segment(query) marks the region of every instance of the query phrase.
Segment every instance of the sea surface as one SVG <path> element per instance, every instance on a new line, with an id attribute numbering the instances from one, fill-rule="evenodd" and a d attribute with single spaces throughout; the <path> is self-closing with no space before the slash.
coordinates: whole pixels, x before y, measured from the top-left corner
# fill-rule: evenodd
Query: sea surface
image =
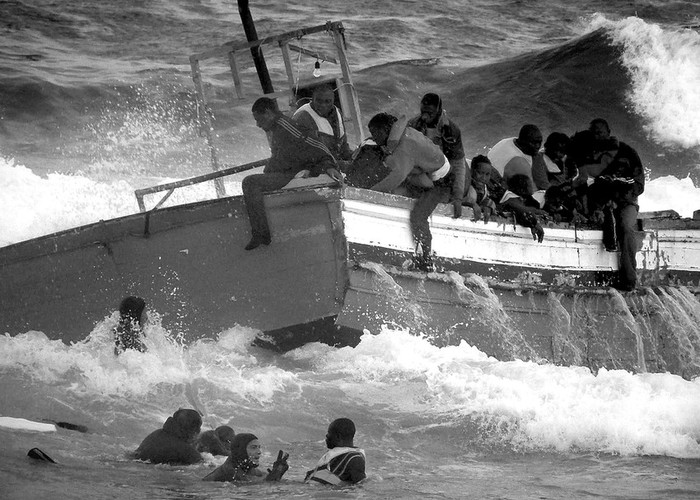
<path id="1" fill-rule="evenodd" d="M 110 334 L 114 313 L 85 334 L 85 340 L 69 346 L 35 331 L 0 335 L 0 417 L 61 421 L 87 426 L 87 434 L 60 428 L 48 433 L 0 428 L 0 498 L 214 499 L 263 497 L 282 498 L 696 499 L 700 497 L 700 378 L 559 366 L 492 359 L 467 344 L 438 349 L 417 333 L 388 330 L 363 337 L 358 347 L 337 349 L 315 343 L 282 355 L 250 346 L 256 330 L 235 327 L 210 340 L 182 346 L 178 331 L 165 331 L 155 310 L 147 327 L 149 352 L 113 356 Z M 423 93 L 439 92 L 451 117 L 460 125 L 468 157 L 484 152 L 503 137 L 514 136 L 523 123 L 538 124 L 544 133 L 581 131 L 593 117 L 607 118 L 615 135 L 638 150 L 647 171 L 647 188 L 640 201 L 642 211 L 672 209 L 689 218 L 700 205 L 700 1 L 543 0 L 341 1 L 272 2 L 252 0 L 251 9 L 260 38 L 337 19 L 344 22 L 350 62 L 365 124 L 378 111 L 413 114 Z M 198 125 L 188 56 L 244 36 L 234 1 L 181 0 L 100 2 L 81 0 L 0 1 L 0 247 L 90 222 L 138 212 L 133 190 L 210 171 L 209 151 Z M 205 429 L 228 423 L 238 432 L 255 432 L 264 444 L 263 466 L 271 464 L 279 448 L 290 452 L 290 469 L 281 483 L 253 486 L 203 483 L 199 480 L 222 460 L 207 455 L 204 464 L 187 467 L 154 466 L 129 459 L 127 454 L 179 407 L 197 408 L 204 416 Z M 205 75 L 212 106 L 218 115 L 213 130 L 225 166 L 267 157 L 266 140 L 245 109 L 236 108 L 223 66 L 212 66 Z M 367 452 L 368 479 L 359 486 L 341 490 L 305 485 L 300 480 L 323 452 L 327 423 L 342 415 L 357 422 L 356 444 Z M 203 185 L 174 194 L 165 205 L 214 197 L 213 186 Z M 25 453 L 37 446 L 57 460 L 55 465 L 31 461 Z M 240 193 L 240 177 L 226 182 L 228 194 Z M 693 305 L 690 318 L 700 319 L 700 305 Z M 690 322 L 690 333 L 698 336 L 698 321 Z M 700 367 L 700 353 L 689 353 Z"/>

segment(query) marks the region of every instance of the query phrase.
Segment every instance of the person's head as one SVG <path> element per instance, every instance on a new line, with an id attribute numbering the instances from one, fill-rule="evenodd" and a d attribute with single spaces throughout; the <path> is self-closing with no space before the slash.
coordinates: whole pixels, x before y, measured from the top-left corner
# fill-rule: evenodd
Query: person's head
<path id="1" fill-rule="evenodd" d="M 368 124 L 368 128 L 373 139 L 377 145 L 382 146 L 386 145 L 393 125 L 397 121 L 396 117 L 387 113 L 378 113 L 371 118 Z"/>
<path id="2" fill-rule="evenodd" d="M 611 132 L 607 121 L 601 118 L 595 118 L 590 122 L 589 127 L 589 131 L 593 134 L 594 138 L 597 143 L 607 141 L 610 137 Z"/>
<path id="3" fill-rule="evenodd" d="M 566 134 L 559 132 L 552 132 L 547 138 L 544 145 L 545 154 L 554 161 L 557 162 L 562 161 L 566 155 L 570 140 Z"/>
<path id="4" fill-rule="evenodd" d="M 202 423 L 201 415 L 195 409 L 184 409 L 180 408 L 174 413 L 172 417 L 179 431 L 180 436 L 187 441 L 190 441 L 196 438 L 200 432 Z"/>
<path id="5" fill-rule="evenodd" d="M 272 129 L 278 118 L 280 113 L 277 104 L 276 100 L 266 97 L 261 97 L 255 101 L 252 107 L 252 113 L 258 127 L 267 132 Z"/>
<path id="6" fill-rule="evenodd" d="M 491 175 L 492 165 L 488 157 L 484 155 L 476 155 L 471 161 L 471 170 L 472 174 L 471 179 L 472 184 L 478 187 L 488 184 Z"/>
<path id="7" fill-rule="evenodd" d="M 440 97 L 434 93 L 427 93 L 422 97 L 420 106 L 421 118 L 422 120 L 429 125 L 436 125 L 442 112 L 442 102 Z"/>
<path id="8" fill-rule="evenodd" d="M 327 448 L 331 449 L 340 446 L 353 446 L 353 441 L 356 429 L 353 421 L 347 418 L 338 418 L 329 425 L 325 439 Z"/>
<path id="9" fill-rule="evenodd" d="M 516 174 L 509 178 L 507 182 L 507 188 L 512 192 L 521 197 L 527 197 L 532 195 L 532 190 L 530 178 L 524 174 Z"/>
<path id="10" fill-rule="evenodd" d="M 231 427 L 226 425 L 222 425 L 215 429 L 215 433 L 221 442 L 229 449 L 232 441 L 235 436 L 235 432 Z"/>
<path id="11" fill-rule="evenodd" d="M 522 126 L 517 137 L 516 142 L 517 147 L 524 153 L 528 155 L 533 156 L 537 154 L 542 144 L 542 135 L 538 127 L 532 124 L 527 124 Z"/>
<path id="12" fill-rule="evenodd" d="M 317 86 L 313 91 L 311 106 L 321 117 L 328 117 L 333 112 L 335 96 L 333 87 L 328 84 Z"/>
<path id="13" fill-rule="evenodd" d="M 258 466 L 262 452 L 260 443 L 255 435 L 248 433 L 240 433 L 235 435 L 231 443 L 231 447 L 230 460 L 236 465 L 248 462 L 253 464 L 253 466 Z"/>
<path id="14" fill-rule="evenodd" d="M 121 319 L 133 323 L 137 323 L 141 325 L 145 324 L 147 319 L 146 305 L 144 299 L 134 296 L 128 296 L 121 301 L 119 308 Z"/>

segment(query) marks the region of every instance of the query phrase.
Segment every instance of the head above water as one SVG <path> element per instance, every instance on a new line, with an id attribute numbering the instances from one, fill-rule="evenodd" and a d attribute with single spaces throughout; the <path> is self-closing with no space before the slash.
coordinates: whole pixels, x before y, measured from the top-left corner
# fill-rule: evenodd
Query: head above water
<path id="1" fill-rule="evenodd" d="M 386 145 L 393 125 L 397 122 L 397 118 L 394 116 L 383 112 L 375 115 L 371 118 L 368 124 L 368 128 L 373 139 L 378 146 L 382 146 Z"/>
<path id="2" fill-rule="evenodd" d="M 250 433 L 240 433 L 235 435 L 231 443 L 231 453 L 229 459 L 233 462 L 235 466 L 249 462 L 255 466 L 259 465 L 259 460 L 261 456 L 261 447 L 257 437 Z"/>
<path id="3" fill-rule="evenodd" d="M 187 441 L 194 439 L 200 433 L 202 422 L 202 418 L 198 411 L 191 409 L 186 409 L 180 408 L 169 418 L 164 427 L 175 431 L 176 434 Z M 172 424 L 168 423 L 172 420 Z"/>
<path id="4" fill-rule="evenodd" d="M 320 116 L 327 117 L 334 111 L 335 105 L 335 93 L 333 87 L 329 84 L 324 84 L 317 87 L 313 90 L 311 106 Z"/>
<path id="5" fill-rule="evenodd" d="M 122 300 L 119 307 L 119 311 L 122 319 L 128 320 L 132 322 L 143 323 L 145 319 L 143 316 L 146 306 L 145 300 L 139 297 L 133 296 L 128 296 Z"/>
<path id="6" fill-rule="evenodd" d="M 266 97 L 261 97 L 255 101 L 252 107 L 252 113 L 258 127 L 267 132 L 267 131 L 271 130 L 280 114 L 276 100 Z"/>
<path id="7" fill-rule="evenodd" d="M 442 113 L 442 102 L 440 96 L 434 93 L 426 93 L 421 100 L 420 110 L 421 114 L 421 119 L 430 126 L 436 125 Z"/>
<path id="8" fill-rule="evenodd" d="M 542 134 L 537 126 L 532 124 L 527 124 L 522 126 L 516 139 L 516 146 L 524 153 L 528 155 L 533 156 L 537 154 L 542 144 L 543 139 Z"/>
<path id="9" fill-rule="evenodd" d="M 229 425 L 223 425 L 216 428 L 215 432 L 217 436 L 223 444 L 224 443 L 227 447 L 230 447 L 232 441 L 235 436 L 235 432 Z"/>
<path id="10" fill-rule="evenodd" d="M 347 418 L 339 418 L 330 423 L 328 428 L 326 438 L 326 444 L 329 449 L 341 446 L 345 446 L 352 447 L 356 429 L 353 421 Z"/>

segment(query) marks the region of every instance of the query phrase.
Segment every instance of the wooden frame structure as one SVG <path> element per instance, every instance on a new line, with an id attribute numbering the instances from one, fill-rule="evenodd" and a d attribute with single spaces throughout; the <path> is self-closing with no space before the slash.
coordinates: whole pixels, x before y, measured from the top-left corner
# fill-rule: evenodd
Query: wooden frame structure
<path id="1" fill-rule="evenodd" d="M 205 61 L 213 59 L 226 59 L 229 67 L 235 95 L 233 106 L 250 105 L 258 98 L 264 95 L 273 98 L 288 98 L 290 109 L 295 110 L 297 106 L 296 96 L 299 89 L 331 81 L 337 89 L 339 102 L 347 129 L 353 133 L 358 143 L 364 140 L 359 103 L 353 82 L 347 57 L 343 23 L 338 21 L 325 24 L 296 30 L 251 42 L 227 42 L 216 48 L 210 49 L 190 56 L 191 73 L 195 88 L 197 101 L 200 111 L 200 122 L 209 147 L 212 169 L 217 172 L 223 171 L 214 141 L 213 124 L 215 118 L 208 102 L 202 77 L 201 65 Z M 240 63 L 243 58 L 251 59 L 251 49 L 263 50 L 263 48 L 280 50 L 287 78 L 287 86 L 284 90 L 265 93 L 259 88 L 251 89 L 245 88 L 241 76 Z M 295 66 L 295 62 L 291 55 L 292 51 L 299 54 L 299 59 L 304 56 L 336 65 L 340 68 L 338 73 L 330 74 L 323 78 L 298 79 L 300 72 Z M 307 49 L 294 43 L 305 37 L 319 34 L 330 35 L 334 55 Z M 226 195 L 220 175 L 214 178 L 218 198 Z M 180 187 L 172 184 L 167 188 Z"/>

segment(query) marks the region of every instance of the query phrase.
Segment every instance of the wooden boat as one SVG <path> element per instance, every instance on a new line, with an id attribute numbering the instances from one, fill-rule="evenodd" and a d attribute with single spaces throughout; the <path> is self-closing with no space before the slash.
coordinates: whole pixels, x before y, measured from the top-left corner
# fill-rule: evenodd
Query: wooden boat
<path id="1" fill-rule="evenodd" d="M 437 273 L 415 272 L 408 265 L 414 250 L 408 223 L 411 199 L 333 184 L 329 178 L 300 179 L 265 198 L 274 243 L 247 253 L 243 247 L 250 237 L 248 220 L 241 196 L 226 196 L 221 177 L 263 164 L 265 160 L 227 169 L 219 160 L 212 130 L 213 113 L 206 98 L 199 64 L 210 58 L 225 58 L 231 70 L 238 103 L 248 107 L 259 94 L 245 93 L 239 59 L 261 46 L 280 48 L 290 88 L 269 95 L 288 98 L 293 106 L 304 91 L 321 82 L 335 84 L 348 127 L 358 141 L 363 138 L 359 108 L 346 56 L 343 23 L 335 22 L 259 40 L 226 44 L 190 58 L 215 173 L 136 191 L 141 213 L 100 222 L 0 248 L 0 331 L 15 335 L 34 329 L 67 343 L 82 340 L 128 293 L 148 298 L 149 309 L 161 314 L 163 326 L 189 341 L 212 336 L 238 324 L 261 330 L 260 342 L 283 351 L 315 340 L 337 345 L 355 345 L 363 331 L 377 333 L 386 327 L 407 329 L 442 346 L 464 341 L 499 359 L 527 359 L 588 366 L 674 372 L 688 377 L 700 372 L 698 318 L 700 307 L 695 295 L 700 291 L 700 220 L 683 219 L 672 213 L 644 214 L 641 219 L 643 241 L 638 260 L 641 289 L 623 295 L 608 286 L 617 268 L 617 254 L 604 251 L 601 231 L 551 223 L 543 243 L 534 242 L 529 230 L 504 217 L 486 223 L 472 221 L 468 208 L 459 220 L 451 219 L 447 206 L 438 207 L 431 219 Z M 205 181 L 216 181 L 220 198 L 191 204 L 160 208 L 174 188 Z M 341 74 L 306 82 L 298 81 L 290 52 L 338 64 Z M 326 35 L 337 55 L 293 45 L 298 39 L 315 34 Z M 159 192 L 168 193 L 152 209 L 146 210 L 144 196 Z"/>

